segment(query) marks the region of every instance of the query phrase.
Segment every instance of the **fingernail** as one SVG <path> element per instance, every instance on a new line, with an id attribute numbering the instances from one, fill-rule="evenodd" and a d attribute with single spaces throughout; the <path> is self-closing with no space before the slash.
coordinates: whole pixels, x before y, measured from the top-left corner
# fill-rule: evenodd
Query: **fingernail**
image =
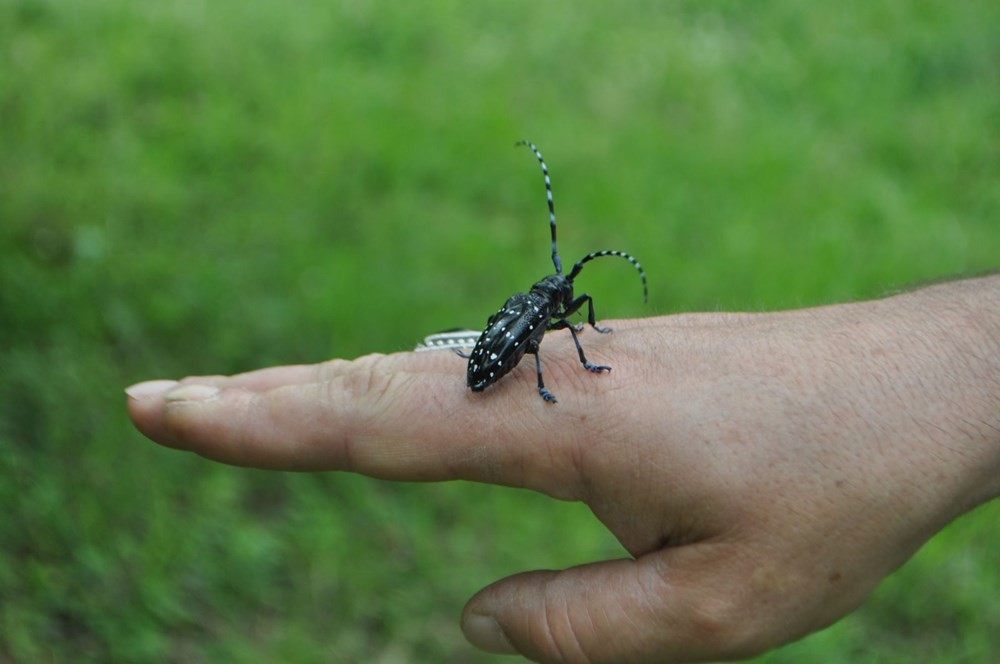
<path id="1" fill-rule="evenodd" d="M 477 648 L 487 652 L 499 654 L 517 654 L 517 650 L 512 645 L 495 619 L 490 616 L 473 614 L 463 622 L 462 629 L 468 641 Z"/>
<path id="2" fill-rule="evenodd" d="M 177 381 L 171 380 L 151 380 L 132 385 L 126 388 L 125 392 L 128 397 L 134 399 L 142 399 L 161 395 L 177 385 Z"/>
<path id="3" fill-rule="evenodd" d="M 169 392 L 165 395 L 165 399 L 169 402 L 204 401 L 215 397 L 220 392 L 219 388 L 210 385 L 191 384 L 180 387 Z"/>

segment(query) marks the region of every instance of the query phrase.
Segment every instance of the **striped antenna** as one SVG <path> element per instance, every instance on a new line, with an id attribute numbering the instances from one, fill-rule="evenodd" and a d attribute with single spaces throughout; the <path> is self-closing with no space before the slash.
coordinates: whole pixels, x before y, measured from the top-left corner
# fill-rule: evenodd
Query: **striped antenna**
<path id="1" fill-rule="evenodd" d="M 641 265 L 636 258 L 629 254 L 621 251 L 610 250 L 606 250 L 588 254 L 575 264 L 567 278 L 572 282 L 582 270 L 584 265 L 594 259 L 605 256 L 615 256 L 623 258 L 627 260 L 639 271 L 642 281 L 644 296 L 644 302 L 648 302 L 648 292 L 646 275 Z"/>
<path id="2" fill-rule="evenodd" d="M 544 177 L 550 219 L 550 223 L 552 246 L 552 260 L 556 270 L 556 274 L 563 274 L 561 259 L 557 251 L 556 232 L 556 217 L 554 209 L 554 204 L 550 178 L 547 167 L 540 152 L 534 144 L 526 140 L 515 143 L 515 146 L 525 145 L 531 149 L 539 161 Z"/>

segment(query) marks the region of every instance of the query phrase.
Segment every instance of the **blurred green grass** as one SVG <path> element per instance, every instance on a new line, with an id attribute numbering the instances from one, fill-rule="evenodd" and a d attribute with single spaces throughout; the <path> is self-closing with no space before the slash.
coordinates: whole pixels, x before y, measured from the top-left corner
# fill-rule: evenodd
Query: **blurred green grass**
<path id="1" fill-rule="evenodd" d="M 595 266 L 584 276 L 604 318 L 716 309 L 774 309 L 870 297 L 911 283 L 996 268 L 1000 248 L 997 120 L 1000 115 L 1000 6 L 987 0 L 811 4 L 786 1 L 421 3 L 220 1 L 0 0 L 0 511 L 0 661 L 506 662 L 472 651 L 456 627 L 460 607 L 477 588 L 508 573 L 622 555 L 619 547 L 584 508 L 523 492 L 469 484 L 397 485 L 348 476 L 267 473 L 223 467 L 148 444 L 126 422 L 121 387 L 141 379 L 215 373 L 408 348 L 427 332 L 457 325 L 479 326 L 503 299 L 549 270 L 546 216 L 538 168 L 514 140 L 538 142 L 552 170 L 563 251 L 568 260 L 603 247 L 634 251 L 648 268 L 652 302 L 643 309 L 633 275 L 623 266 Z M 829 630 L 765 656 L 764 661 L 987 661 L 1000 657 L 996 504 L 953 524 L 887 582 L 861 610 Z"/>

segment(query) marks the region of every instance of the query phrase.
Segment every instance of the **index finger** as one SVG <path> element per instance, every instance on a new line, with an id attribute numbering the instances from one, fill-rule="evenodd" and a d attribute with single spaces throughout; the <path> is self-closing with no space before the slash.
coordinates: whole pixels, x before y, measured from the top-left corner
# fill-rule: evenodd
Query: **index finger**
<path id="1" fill-rule="evenodd" d="M 473 394 L 465 387 L 463 367 L 450 352 L 369 355 L 352 361 L 338 360 L 313 366 L 281 367 L 229 377 L 190 378 L 164 393 L 129 398 L 128 410 L 138 429 L 155 441 L 233 465 L 290 470 L 344 470 L 386 479 L 424 481 L 463 479 L 535 489 L 556 497 L 571 499 L 580 497 L 580 483 L 573 451 L 580 412 L 598 394 L 591 388 L 575 394 L 573 403 L 554 407 L 536 396 L 533 372 L 522 366 L 484 393 Z M 562 360 L 552 360 L 546 367 L 554 375 L 581 373 L 577 365 L 570 373 Z"/>

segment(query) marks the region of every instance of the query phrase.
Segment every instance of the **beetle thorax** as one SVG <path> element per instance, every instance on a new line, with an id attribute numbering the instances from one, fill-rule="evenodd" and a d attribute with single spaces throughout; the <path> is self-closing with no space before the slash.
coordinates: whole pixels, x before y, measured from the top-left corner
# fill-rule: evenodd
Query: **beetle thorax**
<path id="1" fill-rule="evenodd" d="M 555 304 L 554 311 L 558 311 L 565 310 L 573 300 L 574 294 L 572 281 L 562 274 L 556 274 L 545 277 L 532 287 L 531 292 L 541 295 Z"/>

